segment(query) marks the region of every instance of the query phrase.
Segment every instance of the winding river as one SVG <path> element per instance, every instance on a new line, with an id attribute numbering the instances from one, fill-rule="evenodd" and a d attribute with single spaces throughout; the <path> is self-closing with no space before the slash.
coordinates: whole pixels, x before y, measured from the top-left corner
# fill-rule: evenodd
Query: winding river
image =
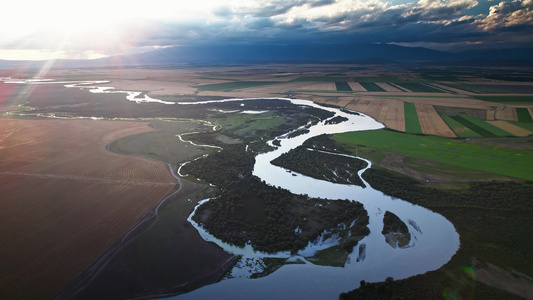
<path id="1" fill-rule="evenodd" d="M 336 116 L 348 117 L 348 120 L 337 124 L 326 124 L 321 122 L 308 128 L 309 132 L 292 138 L 278 137 L 281 146 L 273 151 L 257 155 L 253 173 L 272 186 L 278 186 L 289 190 L 294 193 L 330 199 L 348 199 L 361 202 L 369 214 L 369 224 L 370 234 L 361 240 L 352 253 L 344 267 L 331 267 L 312 264 L 304 258 L 317 250 L 329 246 L 328 241 L 313 244 L 294 255 L 286 252 L 271 254 L 256 252 L 249 246 L 241 248 L 226 244 L 212 236 L 190 220 L 205 240 L 217 243 L 228 252 L 244 256 L 232 271 L 233 277 L 169 299 L 338 299 L 339 294 L 357 288 L 361 279 L 370 282 L 384 281 L 388 276 L 398 280 L 437 269 L 449 261 L 459 248 L 459 236 L 452 224 L 442 216 L 427 209 L 396 198 L 389 197 L 374 189 L 365 181 L 366 188 L 354 185 L 338 184 L 316 179 L 299 174 L 295 176 L 284 169 L 269 163 L 278 156 L 302 144 L 305 140 L 324 133 L 331 134 L 351 131 L 370 130 L 384 128 L 382 124 L 363 114 L 349 114 L 338 109 L 320 106 L 306 100 L 284 99 L 298 105 L 312 106 L 334 112 Z M 76 87 L 86 89 L 94 93 L 125 93 L 128 100 L 139 102 L 154 102 L 177 105 L 193 105 L 232 101 L 255 100 L 257 99 L 232 99 L 197 102 L 171 102 L 154 99 L 137 92 L 117 91 L 108 87 L 104 88 L 93 86 L 103 81 L 84 82 L 65 82 L 67 87 Z M 411 243 L 405 248 L 393 247 L 387 243 L 381 232 L 383 228 L 383 216 L 387 210 L 395 214 L 408 226 L 411 237 Z M 265 257 L 284 257 L 294 261 L 299 259 L 304 264 L 287 264 L 268 276 L 256 279 L 249 279 L 247 275 L 261 269 L 261 259 Z M 40 82 L 41 84 L 58 82 Z M 358 251 L 359 246 L 363 252 Z"/>
<path id="2" fill-rule="evenodd" d="M 452 224 L 442 216 L 427 209 L 396 198 L 392 198 L 374 189 L 365 181 L 366 188 L 354 185 L 338 184 L 313 178 L 299 174 L 295 176 L 283 168 L 272 165 L 270 161 L 284 153 L 302 144 L 306 139 L 326 133 L 331 134 L 352 131 L 382 129 L 382 124 L 367 116 L 350 114 L 334 108 L 323 107 L 306 100 L 285 99 L 299 105 L 306 105 L 328 110 L 349 120 L 336 124 L 326 125 L 324 121 L 309 128 L 309 132 L 293 138 L 278 137 L 281 146 L 273 151 L 257 155 L 253 173 L 272 186 L 278 186 L 289 190 L 294 193 L 330 199 L 348 199 L 361 202 L 369 214 L 369 224 L 370 234 L 360 241 L 350 256 L 347 264 L 342 268 L 315 265 L 305 260 L 304 256 L 311 256 L 316 250 L 331 246 L 327 243 L 311 244 L 305 249 L 294 255 L 287 253 L 268 254 L 254 251 L 250 246 L 239 248 L 222 242 L 206 232 L 189 218 L 205 240 L 214 242 L 229 252 L 243 256 L 243 260 L 253 261 L 253 259 L 267 256 L 299 258 L 306 264 L 288 264 L 264 278 L 252 279 L 238 275 L 254 272 L 254 265 L 237 265 L 233 271 L 235 278 L 225 280 L 173 298 L 174 299 L 338 299 L 339 294 L 356 288 L 361 280 L 369 282 L 383 281 L 390 276 L 398 280 L 437 269 L 450 260 L 459 247 L 459 236 Z M 386 210 L 396 214 L 408 227 L 411 237 L 411 243 L 403 248 L 389 246 L 381 232 L 383 228 L 383 217 Z M 366 253 L 362 258 L 357 248 L 365 244 Z M 359 177 L 366 170 L 359 171 Z M 368 167 L 372 164 L 366 159 Z"/>

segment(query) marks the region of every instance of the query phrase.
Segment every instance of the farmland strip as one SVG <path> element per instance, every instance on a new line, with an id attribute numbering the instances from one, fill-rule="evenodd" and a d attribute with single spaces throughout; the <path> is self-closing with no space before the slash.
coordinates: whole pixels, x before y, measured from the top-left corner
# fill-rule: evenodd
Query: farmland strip
<path id="1" fill-rule="evenodd" d="M 346 82 L 335 82 L 336 87 L 337 91 L 349 91 L 349 92 L 353 91 L 349 84 Z"/>
<path id="2" fill-rule="evenodd" d="M 416 109 L 415 104 L 409 102 L 405 102 L 404 104 L 405 120 L 405 130 L 406 132 L 418 134 L 422 133 L 422 129 L 421 128 L 419 118 Z"/>
<path id="3" fill-rule="evenodd" d="M 526 123 L 533 122 L 530 112 L 527 108 L 516 108 L 516 112 L 518 120 L 518 121 L 523 122 L 528 122 Z"/>
<path id="4" fill-rule="evenodd" d="M 489 123 L 516 136 L 528 136 L 532 134 L 533 134 L 533 132 L 524 128 L 518 126 L 510 123 L 506 121 L 490 121 L 487 123 Z"/>
<path id="5" fill-rule="evenodd" d="M 454 133 L 442 119 L 432 105 L 422 104 L 415 104 L 416 110 L 419 118 L 422 131 L 425 134 L 437 135 L 447 137 L 457 137 Z"/>

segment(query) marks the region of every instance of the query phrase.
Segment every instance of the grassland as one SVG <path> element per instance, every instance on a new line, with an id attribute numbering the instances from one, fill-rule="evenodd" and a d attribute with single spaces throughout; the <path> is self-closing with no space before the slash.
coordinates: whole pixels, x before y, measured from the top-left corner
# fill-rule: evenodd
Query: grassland
<path id="1" fill-rule="evenodd" d="M 533 155 L 529 149 L 515 149 L 493 146 L 479 145 L 465 140 L 453 140 L 431 136 L 421 136 L 406 134 L 384 130 L 377 131 L 355 132 L 335 135 L 334 140 L 344 144 L 350 149 L 355 149 L 359 145 L 370 147 L 382 151 L 388 151 L 402 153 L 411 156 L 430 160 L 450 165 L 502 175 L 524 180 L 533 180 L 533 175 L 530 171 L 533 167 Z"/>

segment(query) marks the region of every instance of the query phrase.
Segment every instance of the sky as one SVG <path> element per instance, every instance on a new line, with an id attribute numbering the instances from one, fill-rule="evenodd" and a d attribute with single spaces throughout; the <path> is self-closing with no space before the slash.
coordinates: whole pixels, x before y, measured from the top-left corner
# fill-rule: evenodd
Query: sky
<path id="1" fill-rule="evenodd" d="M 0 20 L 0 59 L 13 60 L 72 59 L 91 59 L 117 55 L 144 52 L 159 48 L 175 46 L 262 44 L 332 44 L 387 43 L 413 47 L 419 46 L 448 51 L 457 51 L 482 48 L 533 47 L 533 0 L 421 0 L 417 1 L 399 0 L 237 0 L 160 0 L 138 1 L 107 0 L 79 1 L 53 0 L 28 0 L 3 3 Z"/>

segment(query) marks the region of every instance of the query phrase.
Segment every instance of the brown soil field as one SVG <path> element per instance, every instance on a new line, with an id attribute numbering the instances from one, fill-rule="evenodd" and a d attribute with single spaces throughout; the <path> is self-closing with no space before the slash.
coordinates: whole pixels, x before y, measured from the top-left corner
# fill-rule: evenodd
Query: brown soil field
<path id="1" fill-rule="evenodd" d="M 300 88 L 300 89 L 307 90 L 329 91 L 337 91 L 335 83 L 329 82 L 324 82 L 322 83 L 317 83 L 305 86 Z"/>
<path id="2" fill-rule="evenodd" d="M 395 130 L 401 131 L 405 131 L 405 122 L 404 105 L 404 101 L 388 101 L 388 105 L 386 113 L 383 117 L 381 115 L 379 121 L 384 123 L 388 127 Z"/>
<path id="3" fill-rule="evenodd" d="M 401 92 L 403 91 L 398 88 L 397 88 L 387 83 L 376 82 L 374 83 L 383 89 L 388 92 Z"/>
<path id="4" fill-rule="evenodd" d="M 383 106 L 388 100 L 384 99 L 376 98 L 357 97 L 357 100 L 347 105 L 346 108 L 350 110 L 357 111 L 361 112 L 370 116 L 377 119 L 381 110 Z"/>
<path id="5" fill-rule="evenodd" d="M 505 121 L 499 120 L 495 121 L 489 121 L 487 122 L 502 129 L 514 135 L 519 136 L 528 136 L 532 134 L 533 134 L 533 132 L 524 128 L 515 125 Z"/>
<path id="6" fill-rule="evenodd" d="M 358 82 L 348 82 L 349 86 L 351 87 L 353 91 L 359 92 L 363 91 L 364 92 L 368 91 Z"/>
<path id="7" fill-rule="evenodd" d="M 518 121 L 518 116 L 517 116 L 515 107 L 509 106 L 505 106 L 502 108 L 500 108 L 496 110 L 495 115 L 495 119 L 500 120 L 514 121 Z"/>
<path id="8" fill-rule="evenodd" d="M 0 193 L 2 197 L 0 204 L 0 257 L 0 299 L 51 299 L 77 275 L 122 237 L 150 211 L 176 185 L 176 181 L 164 164 L 138 157 L 128 157 L 106 152 L 106 146 L 110 141 L 128 135 L 152 130 L 146 122 L 75 120 L 24 120 L 0 119 L 1 144 L 0 155 Z"/>
<path id="9" fill-rule="evenodd" d="M 401 87 L 393 83 L 390 83 L 391 86 L 398 89 L 398 90 L 404 92 L 402 91 L 408 92 L 412 92 L 412 91 L 404 87 Z"/>
<path id="10" fill-rule="evenodd" d="M 442 119 L 432 105 L 420 104 L 415 104 L 416 109 L 423 134 L 437 135 L 447 137 L 456 137 L 455 133 L 454 133 Z"/>

